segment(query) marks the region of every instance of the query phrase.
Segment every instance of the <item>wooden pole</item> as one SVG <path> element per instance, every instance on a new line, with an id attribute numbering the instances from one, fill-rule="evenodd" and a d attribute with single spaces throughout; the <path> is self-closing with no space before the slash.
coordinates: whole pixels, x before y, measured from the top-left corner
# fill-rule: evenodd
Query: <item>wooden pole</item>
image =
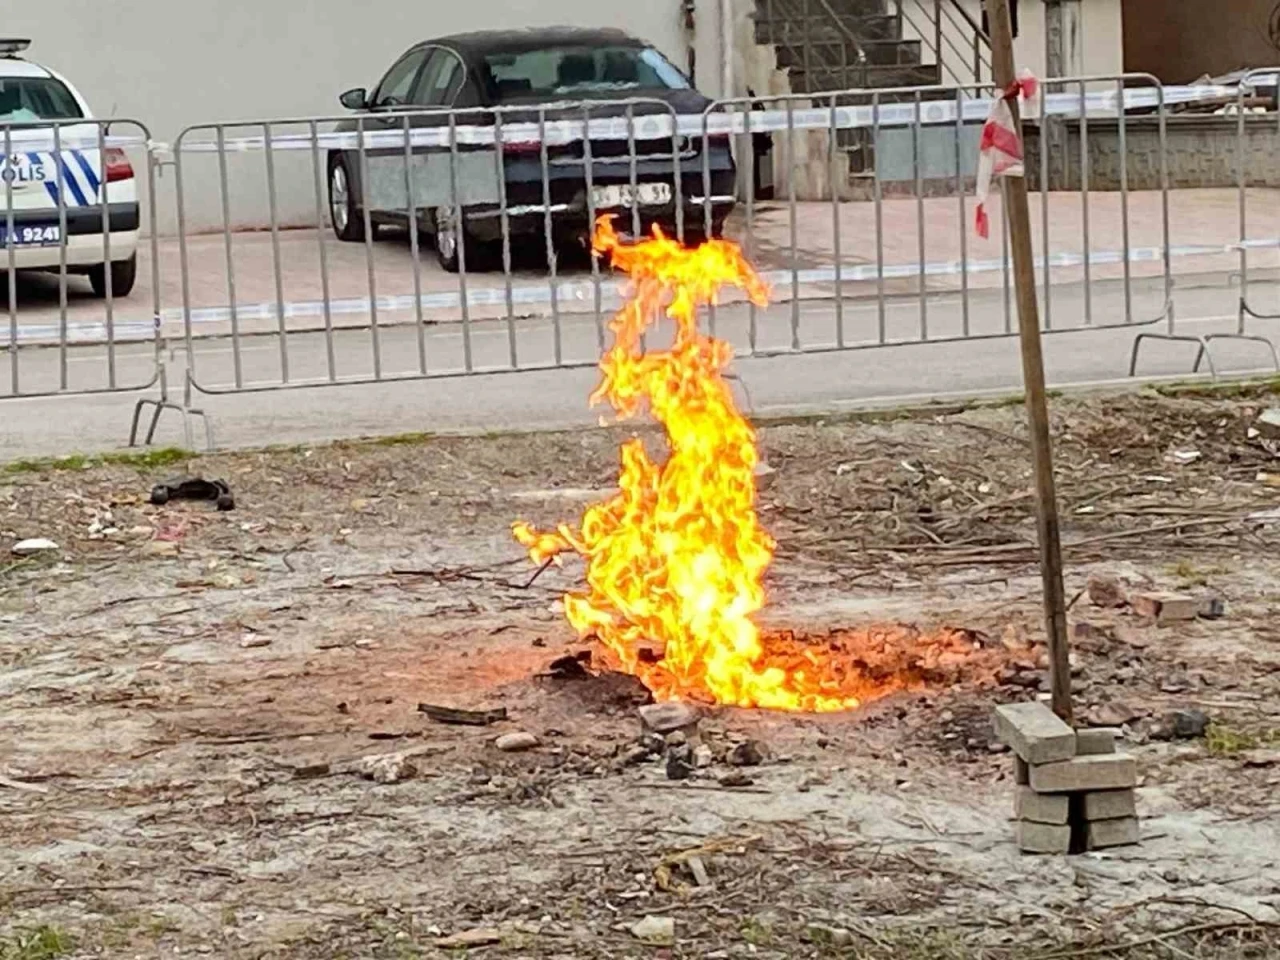
<path id="1" fill-rule="evenodd" d="M 1019 320 L 1021 351 L 1035 477 L 1037 521 L 1053 711 L 1068 723 L 1073 721 L 1065 596 L 1062 573 L 1062 559 L 1039 319 L 1027 185 L 1024 177 L 1010 177 L 1002 180 L 1008 217 Z M 984 0 L 990 21 L 994 79 L 999 88 L 1007 89 L 1016 79 L 1009 0 Z M 1022 127 L 1018 100 L 1010 101 L 1015 127 L 1021 140 Z"/>

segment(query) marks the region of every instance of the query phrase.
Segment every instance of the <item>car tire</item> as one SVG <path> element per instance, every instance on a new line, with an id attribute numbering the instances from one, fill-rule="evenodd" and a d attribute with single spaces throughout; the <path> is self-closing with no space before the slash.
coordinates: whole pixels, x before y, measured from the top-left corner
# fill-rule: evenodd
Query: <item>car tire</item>
<path id="1" fill-rule="evenodd" d="M 437 259 L 442 269 L 449 273 L 456 274 L 461 268 L 463 256 L 467 257 L 470 267 L 474 269 L 479 265 L 475 261 L 478 252 L 464 225 L 460 230 L 451 208 L 442 206 L 435 209 L 433 213 L 433 238 Z M 466 243 L 466 251 L 461 249 Z"/>
<path id="2" fill-rule="evenodd" d="M 363 212 L 357 205 L 351 172 L 345 157 L 337 156 L 330 159 L 328 176 L 330 216 L 334 233 L 339 241 L 356 243 L 364 242 L 366 236 Z"/>
<path id="3" fill-rule="evenodd" d="M 93 293 L 100 298 L 105 298 L 108 292 L 107 281 L 107 273 L 110 269 L 110 293 L 114 299 L 128 296 L 135 286 L 137 274 L 137 255 L 135 254 L 128 259 L 121 261 L 114 261 L 109 264 L 98 264 L 89 269 L 88 274 Z"/>

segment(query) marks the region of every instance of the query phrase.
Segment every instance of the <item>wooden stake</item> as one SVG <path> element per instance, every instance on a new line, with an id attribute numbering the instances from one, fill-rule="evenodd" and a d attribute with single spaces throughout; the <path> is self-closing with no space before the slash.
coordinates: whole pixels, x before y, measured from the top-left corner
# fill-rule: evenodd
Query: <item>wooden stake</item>
<path id="1" fill-rule="evenodd" d="M 1009 221 L 1025 388 L 1036 487 L 1037 521 L 1046 632 L 1048 641 L 1053 711 L 1068 723 L 1073 723 L 1065 596 L 1062 573 L 1062 559 L 1037 298 L 1027 184 L 1024 177 L 1010 177 L 1002 180 Z M 1009 0 L 984 0 L 989 15 L 995 83 L 1006 90 L 1016 79 Z M 1019 103 L 1015 98 L 1009 103 L 1020 140 L 1022 131 Z"/>

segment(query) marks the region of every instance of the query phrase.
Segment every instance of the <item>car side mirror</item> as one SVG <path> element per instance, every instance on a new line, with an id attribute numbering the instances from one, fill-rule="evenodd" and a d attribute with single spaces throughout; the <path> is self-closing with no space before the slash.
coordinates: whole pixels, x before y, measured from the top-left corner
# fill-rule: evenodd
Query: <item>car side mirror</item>
<path id="1" fill-rule="evenodd" d="M 365 109 L 368 105 L 368 94 L 366 88 L 355 88 L 345 92 L 340 96 L 339 101 L 344 108 L 351 110 L 360 110 Z"/>

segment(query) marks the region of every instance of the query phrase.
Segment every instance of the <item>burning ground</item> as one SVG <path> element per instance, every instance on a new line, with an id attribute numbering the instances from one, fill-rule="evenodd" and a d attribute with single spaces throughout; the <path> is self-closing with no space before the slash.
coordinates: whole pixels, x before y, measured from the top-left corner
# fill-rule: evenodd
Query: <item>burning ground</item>
<path id="1" fill-rule="evenodd" d="M 181 464 L 26 464 L 0 475 L 0 544 L 40 535 L 61 544 L 59 557 L 0 563 L 0 956 L 415 957 L 457 949 L 497 957 L 1259 957 L 1275 955 L 1279 920 L 1280 638 L 1274 619 L 1279 459 L 1249 428 L 1273 398 L 1261 393 L 1228 398 L 1187 395 L 1056 400 L 1054 411 L 1071 597 L 1093 576 L 1128 589 L 1170 588 L 1226 600 L 1225 618 L 1159 625 L 1080 595 L 1071 609 L 1080 713 L 1092 723 L 1124 723 L 1142 776 L 1143 846 L 1100 857 L 1024 859 L 1011 844 L 1009 756 L 991 742 L 989 707 L 1044 686 L 1026 447 L 1020 407 L 968 409 L 857 422 L 768 423 L 758 434 L 768 473 L 759 518 L 777 545 L 760 620 L 764 637 L 801 657 L 816 645 L 857 659 L 889 689 L 905 676 L 917 681 L 853 713 L 818 716 L 709 708 L 698 727 L 705 766 L 676 781 L 642 741 L 636 706 L 646 692 L 565 622 L 560 596 L 581 586 L 582 563 L 535 573 L 509 533 L 515 517 L 543 528 L 574 521 L 616 483 L 622 429 L 529 436 L 430 438 L 200 458 L 189 469 L 230 481 L 239 507 L 223 515 L 202 504 L 146 505 L 147 490 Z M 449 726 L 417 711 L 420 703 L 507 712 L 491 726 Z M 1170 741 L 1166 714 L 1200 710 L 1210 721 L 1203 734 Z M 551 664 L 587 651 L 598 677 L 558 678 Z M 538 747 L 504 753 L 495 737 L 531 733 Z M 667 920 L 674 921 L 674 947 L 642 943 Z M 656 453 L 661 437 L 638 431 Z"/>

